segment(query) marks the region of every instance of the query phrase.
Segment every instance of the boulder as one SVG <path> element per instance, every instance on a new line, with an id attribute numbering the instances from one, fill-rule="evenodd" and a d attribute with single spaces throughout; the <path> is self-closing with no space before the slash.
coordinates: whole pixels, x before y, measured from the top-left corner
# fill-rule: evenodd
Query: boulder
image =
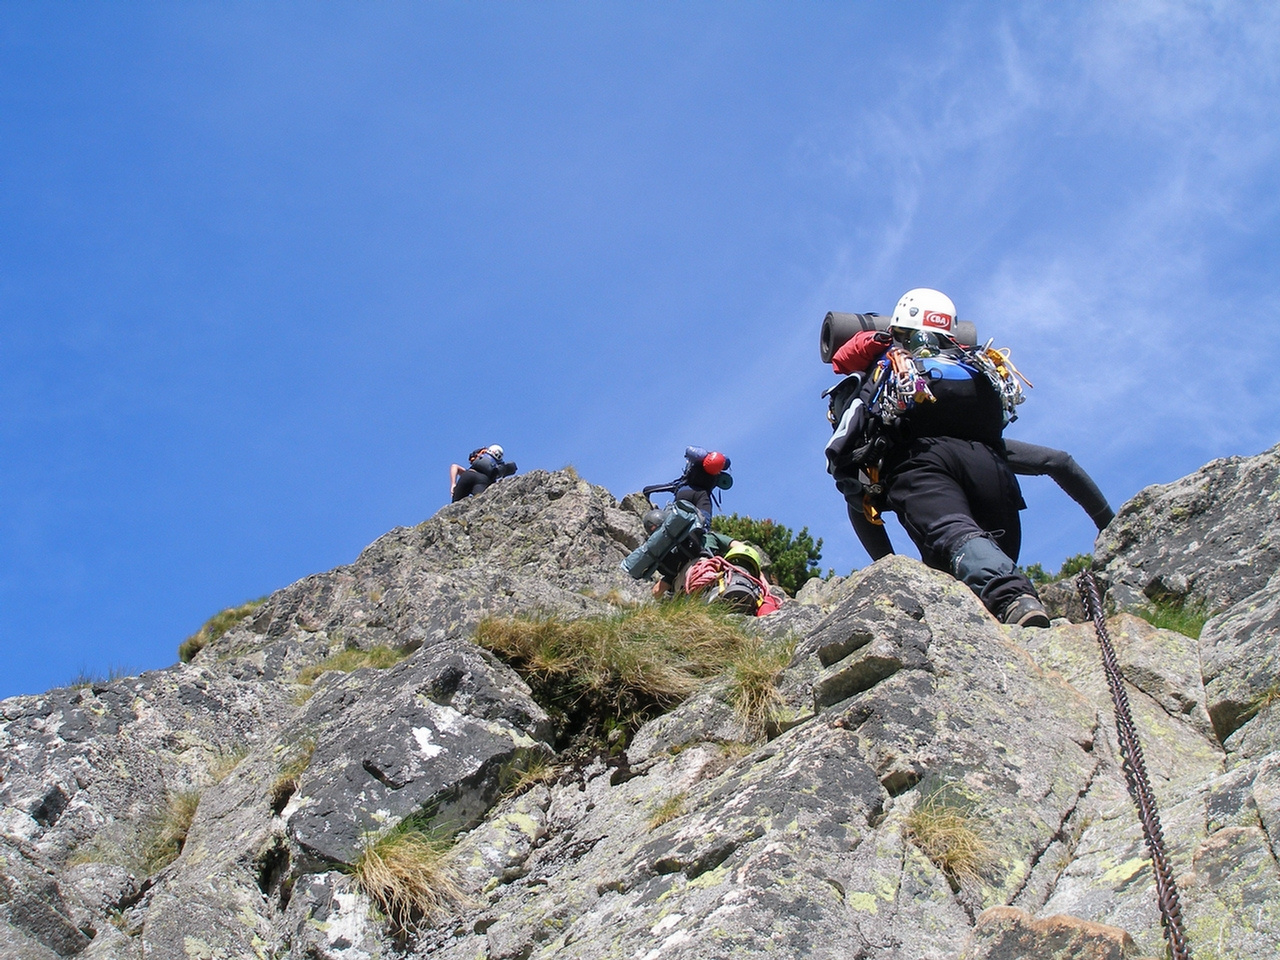
<path id="1" fill-rule="evenodd" d="M 1099 536 L 1095 548 L 1095 565 L 1103 569 L 1112 603 L 1119 609 L 1128 609 L 1156 601 L 1186 603 L 1217 613 L 1263 588 L 1280 566 L 1280 446 L 1276 446 L 1258 456 L 1216 459 L 1191 475 L 1169 484 L 1149 486 L 1122 506 L 1116 517 Z"/>

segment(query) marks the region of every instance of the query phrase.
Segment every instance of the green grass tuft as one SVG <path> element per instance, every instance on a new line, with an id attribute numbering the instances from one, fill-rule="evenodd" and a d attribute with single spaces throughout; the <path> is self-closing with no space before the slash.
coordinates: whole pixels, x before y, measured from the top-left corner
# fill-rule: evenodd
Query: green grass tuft
<path id="1" fill-rule="evenodd" d="M 650 831 L 681 816 L 685 813 L 687 795 L 684 791 L 664 799 L 653 807 L 647 822 Z"/>
<path id="2" fill-rule="evenodd" d="M 268 790 L 268 799 L 273 811 L 278 815 L 283 810 L 300 785 L 302 776 L 309 767 L 315 751 L 316 745 L 314 739 L 306 739 L 296 744 L 291 755 Z"/>
<path id="3" fill-rule="evenodd" d="M 329 671 L 351 672 L 366 667 L 385 669 L 404 659 L 408 654 L 407 650 L 380 645 L 368 649 L 348 648 L 315 664 L 303 668 L 295 678 L 295 682 L 308 687 L 322 674 Z"/>
<path id="4" fill-rule="evenodd" d="M 234 607 L 225 609 L 212 617 L 194 634 L 188 637 L 178 648 L 179 661 L 189 663 L 199 651 L 256 611 L 267 600 L 265 596 Z"/>
<path id="5" fill-rule="evenodd" d="M 1176 599 L 1154 600 L 1143 606 L 1132 610 L 1133 614 L 1145 620 L 1155 627 L 1174 631 L 1197 640 L 1205 624 L 1211 615 L 1202 604 L 1190 603 L 1181 598 Z"/>
<path id="6" fill-rule="evenodd" d="M 368 843 L 350 869 L 352 876 L 398 931 L 405 932 L 419 920 L 432 921 L 448 913 L 451 908 L 466 901 L 457 879 L 457 868 L 452 859 L 450 842 L 423 829 L 410 819 Z"/>
<path id="7" fill-rule="evenodd" d="M 544 754 L 518 751 L 517 760 L 502 771 L 501 788 L 503 798 L 511 798 L 521 794 L 540 784 L 550 784 L 556 780 L 560 772 L 560 767 Z"/>
<path id="8" fill-rule="evenodd" d="M 646 604 L 604 616 L 565 620 L 557 618 L 485 618 L 476 629 L 475 641 L 512 664 L 530 685 L 536 699 L 546 708 L 615 733 L 611 743 L 618 748 L 621 734 L 679 703 L 708 680 L 720 675 L 744 647 L 752 650 L 758 642 L 744 634 L 738 621 L 728 612 L 695 599 L 683 599 L 661 604 Z"/>
<path id="9" fill-rule="evenodd" d="M 954 889 L 967 882 L 978 882 L 982 870 L 991 860 L 991 851 L 978 829 L 967 807 L 954 803 L 935 794 L 921 800 L 906 818 L 906 835 L 948 878 Z"/>

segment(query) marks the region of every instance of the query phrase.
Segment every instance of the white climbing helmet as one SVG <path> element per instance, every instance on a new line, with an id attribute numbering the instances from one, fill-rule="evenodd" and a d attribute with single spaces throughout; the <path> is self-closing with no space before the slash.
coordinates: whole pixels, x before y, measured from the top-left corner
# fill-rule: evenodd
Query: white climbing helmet
<path id="1" fill-rule="evenodd" d="M 494 444 L 487 447 L 487 452 L 496 459 L 502 459 L 504 454 L 503 448 L 500 445 Z"/>
<path id="2" fill-rule="evenodd" d="M 896 328 L 932 331 L 950 334 L 954 326 L 956 313 L 955 306 L 952 300 L 944 294 L 931 288 L 915 288 L 904 294 L 897 303 L 890 321 L 890 326 Z"/>

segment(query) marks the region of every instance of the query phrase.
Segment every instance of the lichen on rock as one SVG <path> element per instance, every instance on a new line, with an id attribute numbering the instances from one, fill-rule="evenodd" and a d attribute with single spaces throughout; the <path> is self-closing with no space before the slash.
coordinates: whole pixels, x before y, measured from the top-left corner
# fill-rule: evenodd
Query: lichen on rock
<path id="1" fill-rule="evenodd" d="M 953 960 L 1032 955 L 1067 960 L 1161 955 L 1164 946 L 1147 853 L 1121 769 L 1110 704 L 1090 625 L 1059 622 L 1044 631 L 1001 626 L 963 585 L 906 557 L 891 557 L 842 578 L 808 584 L 794 603 L 742 629 L 765 643 L 794 643 L 794 655 L 776 679 L 776 717 L 761 732 L 741 722 L 728 678 L 711 676 L 685 700 L 593 754 L 560 753 L 555 718 L 514 668 L 472 641 L 485 616 L 608 617 L 625 605 L 653 602 L 617 565 L 643 536 L 634 498 L 622 503 L 568 471 L 530 472 L 383 536 L 351 563 L 281 589 L 182 664 L 145 675 L 0 702 L 0 958 L 297 957 L 350 960 L 394 956 L 443 960 L 636 957 L 669 960 L 751 956 Z M 1250 959 L 1280 953 L 1280 756 L 1272 658 L 1280 560 L 1274 506 L 1264 493 L 1280 462 L 1278 451 L 1217 462 L 1178 483 L 1141 492 L 1099 540 L 1098 567 L 1121 608 L 1167 595 L 1208 603 L 1217 612 L 1197 641 L 1121 614 L 1109 622 L 1161 811 L 1194 955 Z M 405 824 L 447 840 L 457 897 L 446 916 L 390 924 L 350 872 L 364 847 Z M 200 797 L 175 862 L 149 875 L 135 853 L 170 796 L 186 790 Z M 983 853 L 962 870 L 922 839 L 919 816 L 933 808 L 951 811 L 943 826 L 980 836 Z M 322 672 L 305 688 L 298 676 L 346 649 L 401 651 L 393 666 Z"/>

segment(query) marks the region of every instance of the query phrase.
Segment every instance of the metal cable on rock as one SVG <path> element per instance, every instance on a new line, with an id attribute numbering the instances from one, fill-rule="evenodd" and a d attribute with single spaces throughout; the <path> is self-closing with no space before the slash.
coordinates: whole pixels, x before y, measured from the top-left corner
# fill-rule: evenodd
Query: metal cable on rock
<path id="1" fill-rule="evenodd" d="M 1129 791 L 1136 805 L 1147 845 L 1151 855 L 1159 908 L 1172 960 L 1191 960 L 1183 929 L 1177 888 L 1166 852 L 1155 796 L 1150 785 L 1137 732 L 1133 721 L 1118 662 L 1106 628 L 1098 586 L 1090 571 L 1084 570 L 1078 577 L 1077 588 L 1086 611 L 1094 623 L 1101 652 L 1103 665 L 1114 705 L 1115 721 L 1123 768 Z"/>

